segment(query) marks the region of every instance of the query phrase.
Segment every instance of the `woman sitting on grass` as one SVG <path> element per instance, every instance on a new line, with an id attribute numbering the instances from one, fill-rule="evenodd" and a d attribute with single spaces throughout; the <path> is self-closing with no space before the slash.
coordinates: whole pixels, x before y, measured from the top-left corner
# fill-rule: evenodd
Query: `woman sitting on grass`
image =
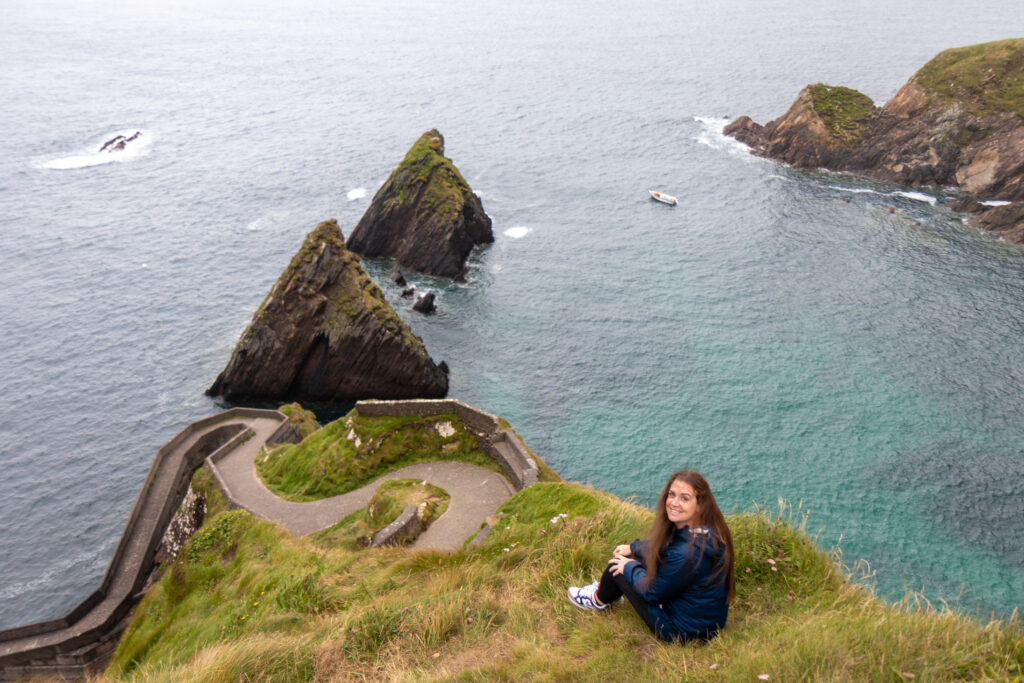
<path id="1" fill-rule="evenodd" d="M 616 546 L 600 581 L 587 586 L 568 588 L 568 597 L 577 607 L 587 610 L 603 610 L 624 595 L 650 629 L 663 640 L 709 639 L 724 626 L 735 590 L 733 545 L 729 529 L 706 480 L 699 473 L 685 470 L 672 473 L 659 498 L 649 540 Z"/>

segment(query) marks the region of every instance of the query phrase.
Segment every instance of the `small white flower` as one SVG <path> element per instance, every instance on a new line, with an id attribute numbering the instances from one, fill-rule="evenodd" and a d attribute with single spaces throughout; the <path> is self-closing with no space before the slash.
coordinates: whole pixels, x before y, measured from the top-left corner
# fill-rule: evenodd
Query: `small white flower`
<path id="1" fill-rule="evenodd" d="M 511 550 L 510 549 L 506 547 L 507 548 L 503 548 L 503 552 L 507 553 Z"/>
<path id="2" fill-rule="evenodd" d="M 766 681 L 771 679 L 770 678 L 769 674 L 760 674 L 756 677 L 760 680 Z"/>
<path id="3" fill-rule="evenodd" d="M 776 561 L 772 559 L 768 559 L 767 562 L 772 565 L 776 565 Z"/>

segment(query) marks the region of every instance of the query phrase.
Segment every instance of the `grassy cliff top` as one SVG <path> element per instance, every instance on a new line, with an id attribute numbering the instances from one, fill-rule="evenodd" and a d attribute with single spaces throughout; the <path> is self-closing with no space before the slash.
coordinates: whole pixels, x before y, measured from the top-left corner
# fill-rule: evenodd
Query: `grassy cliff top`
<path id="1" fill-rule="evenodd" d="M 945 50 L 928 62 L 913 77 L 927 92 L 937 94 L 944 98 L 962 103 L 969 111 L 980 116 L 1009 112 L 1014 112 L 1024 119 L 1024 38 L 1011 39 Z"/>
<path id="2" fill-rule="evenodd" d="M 450 553 L 388 549 L 354 550 L 326 539 L 293 539 L 282 529 L 239 510 L 228 510 L 202 470 L 195 485 L 206 490 L 210 507 L 206 523 L 139 605 L 106 674 L 107 678 L 162 681 L 465 680 L 607 680 L 627 670 L 634 680 L 752 681 L 829 680 L 1011 680 L 1024 674 L 1024 635 L 1018 623 L 993 622 L 986 625 L 953 613 L 936 611 L 911 598 L 896 606 L 880 601 L 817 547 L 803 529 L 806 517 L 780 507 L 779 514 L 743 513 L 728 517 L 736 548 L 737 593 L 723 634 L 706 644 L 667 644 L 654 638 L 627 604 L 601 614 L 580 612 L 565 599 L 565 586 L 585 584 L 600 574 L 612 546 L 645 534 L 651 511 L 590 488 L 566 482 L 543 482 L 521 491 L 503 505 L 493 530 L 479 546 Z"/>
<path id="3" fill-rule="evenodd" d="M 476 436 L 465 428 L 457 414 L 427 417 L 363 417 L 353 410 L 347 415 L 326 425 L 297 444 L 282 444 L 272 447 L 256 460 L 256 468 L 263 482 L 271 491 L 288 500 L 305 501 L 321 499 L 353 490 L 373 481 L 387 471 L 428 460 L 459 460 L 501 472 L 501 468 L 483 452 Z"/>
<path id="4" fill-rule="evenodd" d="M 847 146 L 851 145 L 861 138 L 865 130 L 864 122 L 873 110 L 874 106 L 870 98 L 856 90 L 841 86 L 831 86 L 819 83 L 807 87 L 811 107 L 819 116 L 833 138 Z"/>

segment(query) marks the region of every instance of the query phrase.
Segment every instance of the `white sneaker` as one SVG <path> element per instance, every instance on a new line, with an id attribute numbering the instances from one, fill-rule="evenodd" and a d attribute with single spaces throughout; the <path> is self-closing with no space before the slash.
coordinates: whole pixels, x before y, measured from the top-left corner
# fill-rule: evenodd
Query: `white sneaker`
<path id="1" fill-rule="evenodd" d="M 608 604 L 599 605 L 596 600 L 595 596 L 599 583 L 596 581 L 589 585 L 582 587 L 568 587 L 568 599 L 576 606 L 581 609 L 599 611 L 607 609 Z"/>

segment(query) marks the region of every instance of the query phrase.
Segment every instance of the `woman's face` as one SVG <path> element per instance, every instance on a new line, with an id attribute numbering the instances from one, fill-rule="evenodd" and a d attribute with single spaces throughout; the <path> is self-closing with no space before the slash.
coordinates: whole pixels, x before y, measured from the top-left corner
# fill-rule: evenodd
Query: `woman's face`
<path id="1" fill-rule="evenodd" d="M 666 500 L 666 511 L 668 519 L 681 529 L 685 526 L 696 526 L 699 522 L 699 510 L 696 493 L 693 487 L 685 481 L 677 479 L 670 486 Z"/>

